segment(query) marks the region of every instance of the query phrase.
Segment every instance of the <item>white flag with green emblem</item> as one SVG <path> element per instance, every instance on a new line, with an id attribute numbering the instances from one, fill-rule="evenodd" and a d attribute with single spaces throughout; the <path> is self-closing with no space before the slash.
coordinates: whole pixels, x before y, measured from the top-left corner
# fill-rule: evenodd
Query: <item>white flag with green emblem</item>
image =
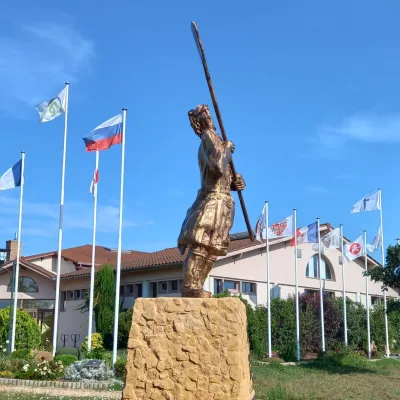
<path id="1" fill-rule="evenodd" d="M 64 88 L 57 96 L 47 101 L 42 102 L 35 107 L 39 113 L 40 117 L 40 123 L 42 123 L 50 121 L 65 113 L 66 107 L 66 88 Z"/>

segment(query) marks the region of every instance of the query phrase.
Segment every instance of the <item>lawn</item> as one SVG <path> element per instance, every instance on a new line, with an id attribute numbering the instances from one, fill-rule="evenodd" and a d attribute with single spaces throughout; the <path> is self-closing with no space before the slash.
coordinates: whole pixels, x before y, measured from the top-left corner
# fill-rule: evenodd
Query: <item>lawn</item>
<path id="1" fill-rule="evenodd" d="M 349 362 L 341 364 L 326 362 L 318 362 L 297 366 L 285 366 L 277 364 L 267 365 L 258 365 L 254 364 L 252 370 L 256 395 L 257 400 L 317 400 L 322 399 L 339 400 L 362 399 L 367 400 L 400 399 L 400 360 L 383 360 L 372 362 L 354 360 Z"/>
<path id="2" fill-rule="evenodd" d="M 252 370 L 256 395 L 257 400 L 317 400 L 321 399 L 338 400 L 346 400 L 361 399 L 365 400 L 400 399 L 400 360 L 384 360 L 369 362 L 358 358 L 354 359 L 350 358 L 338 361 L 314 362 L 297 366 L 284 366 L 277 363 L 266 365 L 253 364 Z M 107 394 L 94 394 L 90 397 L 69 397 L 71 393 L 63 397 L 61 393 L 54 397 L 49 394 L 16 393 L 14 388 L 13 392 L 3 392 L 0 386 L 0 400 L 89 400 L 107 400 L 118 397 L 118 392 Z"/>

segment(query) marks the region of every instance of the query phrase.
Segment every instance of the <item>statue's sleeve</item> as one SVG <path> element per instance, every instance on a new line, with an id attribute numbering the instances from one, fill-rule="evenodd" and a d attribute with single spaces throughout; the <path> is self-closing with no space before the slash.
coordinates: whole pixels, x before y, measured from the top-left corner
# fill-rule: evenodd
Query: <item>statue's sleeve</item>
<path id="1" fill-rule="evenodd" d="M 224 174 L 231 160 L 232 154 L 223 144 L 222 140 L 212 131 L 208 130 L 202 132 L 202 137 L 201 135 L 202 142 L 201 146 L 205 162 L 210 170 L 220 175 Z"/>

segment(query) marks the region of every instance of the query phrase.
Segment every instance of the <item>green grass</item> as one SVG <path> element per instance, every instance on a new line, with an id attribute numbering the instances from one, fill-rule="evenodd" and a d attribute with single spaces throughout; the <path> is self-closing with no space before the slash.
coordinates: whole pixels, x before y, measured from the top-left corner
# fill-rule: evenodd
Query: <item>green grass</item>
<path id="1" fill-rule="evenodd" d="M 329 362 L 317 362 L 296 366 L 285 366 L 277 364 L 269 365 L 261 365 L 253 364 L 252 370 L 257 400 L 317 400 L 321 399 L 340 400 L 346 400 L 361 399 L 365 400 L 400 399 L 400 361 L 394 360 L 382 360 L 374 362 L 358 360 L 346 360 L 341 364 Z"/>

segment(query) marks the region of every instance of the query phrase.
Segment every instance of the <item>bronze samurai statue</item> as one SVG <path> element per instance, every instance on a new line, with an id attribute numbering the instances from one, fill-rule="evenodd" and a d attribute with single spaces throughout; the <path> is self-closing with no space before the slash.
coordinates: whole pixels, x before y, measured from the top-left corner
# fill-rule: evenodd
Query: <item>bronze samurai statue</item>
<path id="1" fill-rule="evenodd" d="M 198 192 L 196 200 L 187 212 L 178 240 L 178 247 L 182 256 L 188 250 L 184 263 L 184 286 L 182 290 L 182 297 L 211 297 L 211 293 L 202 289 L 205 280 L 212 269 L 217 257 L 226 255 L 229 247 L 229 234 L 234 221 L 235 204 L 230 191 L 243 190 L 246 186 L 241 174 L 237 174 L 234 182 L 230 164 L 235 147 L 231 141 L 224 142 L 217 133 L 209 109 L 207 105 L 200 105 L 188 113 L 191 126 L 201 140 L 198 156 L 201 180 L 201 188 Z"/>

